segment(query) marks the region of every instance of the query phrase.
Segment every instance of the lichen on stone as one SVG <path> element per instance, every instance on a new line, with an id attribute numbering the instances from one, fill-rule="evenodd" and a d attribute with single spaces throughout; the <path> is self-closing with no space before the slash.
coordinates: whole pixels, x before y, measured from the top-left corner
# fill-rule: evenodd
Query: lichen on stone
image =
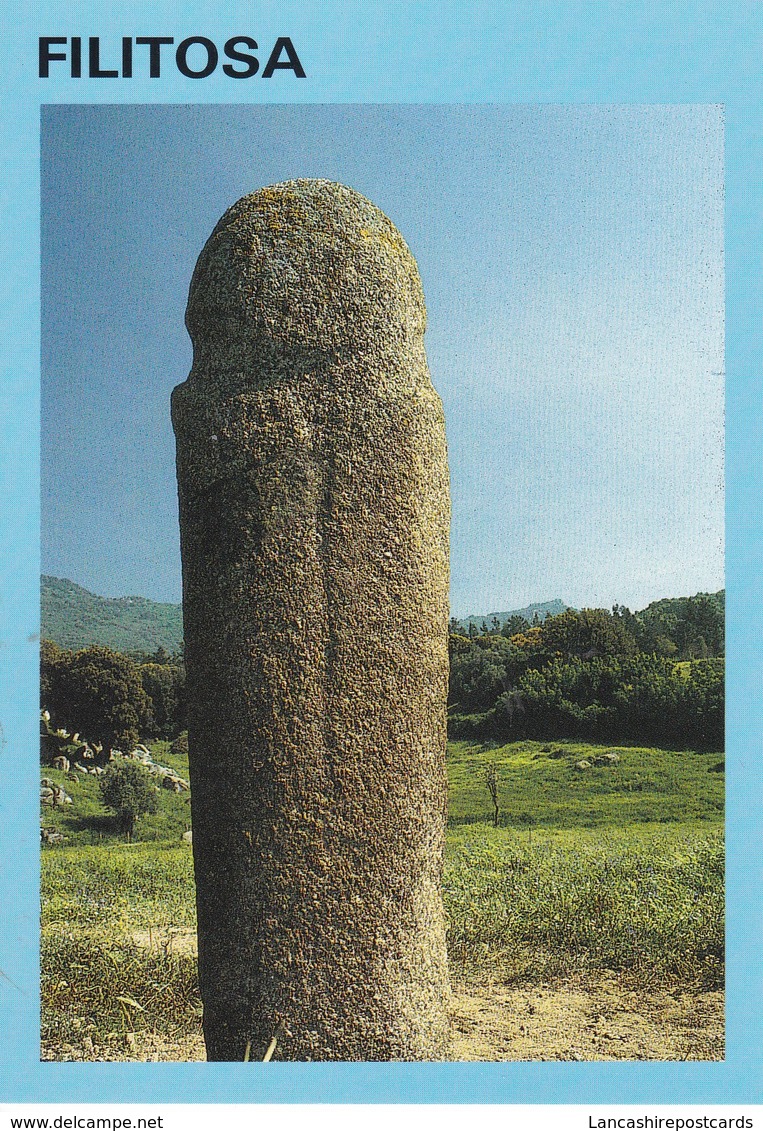
<path id="1" fill-rule="evenodd" d="M 271 186 L 238 201 L 221 218 L 199 257 L 190 290 L 186 321 L 194 343 L 194 368 L 173 394 L 180 508 L 200 972 L 209 1058 L 234 1060 L 264 1052 L 275 1032 L 280 1034 L 275 1058 L 298 1060 L 439 1060 L 446 1054 L 448 986 L 440 883 L 446 802 L 444 753 L 447 662 L 449 497 L 443 409 L 429 377 L 423 343 L 425 308 L 416 262 L 392 222 L 360 194 L 332 182 L 299 180 Z"/>

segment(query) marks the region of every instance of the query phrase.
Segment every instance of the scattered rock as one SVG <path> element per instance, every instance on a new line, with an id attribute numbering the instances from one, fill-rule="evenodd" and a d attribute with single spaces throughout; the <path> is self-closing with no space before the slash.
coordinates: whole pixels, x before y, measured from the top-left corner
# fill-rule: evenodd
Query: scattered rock
<path id="1" fill-rule="evenodd" d="M 72 800 L 61 786 L 55 784 L 45 778 L 41 780 L 40 799 L 42 804 L 50 805 L 54 807 L 63 804 L 72 804 Z"/>
<path id="2" fill-rule="evenodd" d="M 614 751 L 604 752 L 595 756 L 593 759 L 593 764 L 598 766 L 601 765 L 617 765 L 620 761 L 620 755 Z"/>
<path id="3" fill-rule="evenodd" d="M 43 827 L 40 829 L 41 843 L 52 845 L 62 843 L 68 839 L 68 838 L 58 831 L 51 828 Z"/>

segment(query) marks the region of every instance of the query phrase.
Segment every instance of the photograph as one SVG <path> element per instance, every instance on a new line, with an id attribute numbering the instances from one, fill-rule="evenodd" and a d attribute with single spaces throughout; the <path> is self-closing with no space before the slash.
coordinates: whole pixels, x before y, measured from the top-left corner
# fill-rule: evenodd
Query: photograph
<path id="1" fill-rule="evenodd" d="M 724 107 L 716 103 L 189 103 L 50 103 L 40 106 L 40 688 L 41 1060 L 47 1062 L 696 1062 L 725 1060 Z"/>

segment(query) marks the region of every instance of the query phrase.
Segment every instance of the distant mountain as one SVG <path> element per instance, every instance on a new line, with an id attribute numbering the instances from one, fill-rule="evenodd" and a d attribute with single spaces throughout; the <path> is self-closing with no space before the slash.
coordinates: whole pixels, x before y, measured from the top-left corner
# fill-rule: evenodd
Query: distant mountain
<path id="1" fill-rule="evenodd" d="M 75 650 L 93 644 L 103 644 L 118 651 L 154 653 L 160 646 L 171 654 L 179 648 L 183 638 L 182 608 L 180 604 L 160 603 L 141 597 L 102 598 L 68 580 L 44 575 L 41 579 L 41 611 L 42 637 L 53 641 L 62 648 Z M 672 637 L 676 635 L 676 624 L 685 626 L 680 630 L 687 636 L 702 636 L 714 655 L 723 651 L 722 636 L 724 591 L 714 594 L 699 594 L 694 598 L 670 598 L 653 602 L 636 616 L 645 631 Z M 469 616 L 458 620 L 461 630 L 467 634 L 471 623 L 479 629 L 484 621 L 491 628 L 494 617 L 502 625 L 512 616 L 519 615 L 532 622 L 536 612 L 540 620 L 562 613 L 569 607 L 558 598 L 550 601 L 534 603 L 520 609 Z M 707 599 L 709 611 L 696 603 L 700 597 Z"/>
<path id="2" fill-rule="evenodd" d="M 139 651 L 153 654 L 160 646 L 170 654 L 178 649 L 183 638 L 182 607 L 178 604 L 160 603 L 141 597 L 103 598 L 68 580 L 43 575 L 41 579 L 41 635 L 66 649 L 76 650 L 95 643 L 123 652 Z"/>
<path id="3" fill-rule="evenodd" d="M 723 655 L 724 649 L 725 589 L 714 593 L 701 592 L 689 597 L 664 598 L 652 602 L 642 610 L 627 614 L 633 618 L 628 628 L 636 636 L 640 649 L 646 651 L 661 650 L 660 640 L 674 642 L 678 654 L 702 655 Z M 557 615 L 571 607 L 557 600 L 533 604 L 518 610 L 475 615 L 458 620 L 461 632 L 468 633 L 470 625 L 474 624 L 479 630 L 484 622 L 492 630 L 494 617 L 501 626 L 512 616 L 519 615 L 531 622 L 536 612 L 540 620 Z"/>
<path id="4" fill-rule="evenodd" d="M 154 652 L 161 646 L 170 654 L 177 650 L 183 638 L 182 607 L 178 604 L 161 603 L 137 596 L 114 598 L 102 598 L 69 580 L 43 575 L 41 579 L 41 635 L 66 649 L 75 650 L 93 644 L 101 644 L 123 652 Z M 536 612 L 540 619 L 563 612 L 568 606 L 558 599 L 534 604 L 521 609 L 465 618 L 459 622 L 466 632 L 471 622 L 479 628 L 485 619 L 490 626 L 494 616 L 502 624 L 513 615 L 521 615 L 531 622 Z"/>
<path id="5" fill-rule="evenodd" d="M 481 615 L 472 615 L 468 617 L 459 619 L 458 623 L 467 632 L 470 625 L 474 624 L 479 628 L 485 621 L 490 628 L 494 618 L 502 625 L 513 616 L 521 616 L 531 623 L 536 613 L 541 621 L 547 617 L 557 615 L 565 611 L 569 606 L 559 599 L 531 604 L 523 608 L 504 612 L 493 612 Z"/>

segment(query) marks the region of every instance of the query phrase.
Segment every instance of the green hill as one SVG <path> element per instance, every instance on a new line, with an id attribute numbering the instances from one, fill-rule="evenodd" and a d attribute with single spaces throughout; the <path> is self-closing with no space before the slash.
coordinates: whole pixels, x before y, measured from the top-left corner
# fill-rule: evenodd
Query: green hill
<path id="1" fill-rule="evenodd" d="M 118 651 L 154 653 L 160 646 L 170 653 L 177 651 L 183 639 L 182 608 L 180 604 L 160 603 L 139 596 L 103 598 L 66 579 L 43 575 L 41 579 L 41 635 L 63 648 L 75 650 L 93 644 L 103 644 Z M 723 622 L 725 594 L 722 590 L 714 594 L 699 594 L 692 598 L 668 598 L 653 602 L 645 609 L 632 616 L 633 628 L 642 650 L 651 651 L 664 638 L 675 640 L 678 654 L 723 654 Z M 465 617 L 458 622 L 461 631 L 467 631 L 470 624 L 491 626 L 495 617 L 501 625 L 516 614 L 531 622 L 536 612 L 541 620 L 564 612 L 569 607 L 559 599 L 529 605 L 523 609 Z"/>
<path id="2" fill-rule="evenodd" d="M 41 637 L 52 640 L 63 649 L 75 650 L 94 644 L 101 644 L 122 652 L 155 652 L 160 646 L 170 653 L 177 651 L 183 639 L 182 607 L 178 604 L 160 603 L 141 597 L 103 598 L 68 580 L 43 575 L 41 579 Z"/>

